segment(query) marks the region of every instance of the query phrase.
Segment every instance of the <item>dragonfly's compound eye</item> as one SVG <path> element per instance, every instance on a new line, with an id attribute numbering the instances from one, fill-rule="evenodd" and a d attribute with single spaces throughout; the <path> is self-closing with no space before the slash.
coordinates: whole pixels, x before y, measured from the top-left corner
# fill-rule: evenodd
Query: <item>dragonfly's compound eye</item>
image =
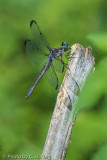
<path id="1" fill-rule="evenodd" d="M 64 42 L 62 42 L 61 46 L 64 46 Z"/>
<path id="2" fill-rule="evenodd" d="M 66 42 L 62 42 L 62 47 L 64 47 L 64 51 L 67 51 L 69 48 L 68 44 Z"/>

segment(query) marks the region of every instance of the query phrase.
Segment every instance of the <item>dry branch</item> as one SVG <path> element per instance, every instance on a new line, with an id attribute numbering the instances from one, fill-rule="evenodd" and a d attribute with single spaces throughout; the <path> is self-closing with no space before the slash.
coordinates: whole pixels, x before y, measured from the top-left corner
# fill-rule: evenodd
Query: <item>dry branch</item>
<path id="1" fill-rule="evenodd" d="M 71 47 L 71 54 L 72 56 L 77 58 L 70 59 L 69 62 L 68 67 L 70 70 L 67 69 L 65 76 L 59 91 L 57 98 L 55 107 L 51 121 L 47 137 L 45 143 L 42 155 L 43 158 L 53 159 L 60 160 L 64 160 L 65 158 L 66 152 L 70 138 L 75 119 L 75 117 L 70 117 L 70 119 L 68 119 L 70 113 L 72 113 L 73 108 L 74 108 L 78 98 L 77 94 L 80 87 L 80 91 L 87 77 L 92 69 L 94 65 L 94 59 L 92 55 L 92 51 L 91 47 L 85 48 L 79 44 L 76 44 Z M 79 85 L 79 89 L 78 87 Z M 71 105 L 72 103 L 72 107 Z"/>

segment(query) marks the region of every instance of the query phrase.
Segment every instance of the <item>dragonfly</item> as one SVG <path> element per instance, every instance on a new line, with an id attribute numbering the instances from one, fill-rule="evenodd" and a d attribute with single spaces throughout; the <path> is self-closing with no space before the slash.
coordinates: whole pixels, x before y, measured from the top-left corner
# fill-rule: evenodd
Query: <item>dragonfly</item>
<path id="1" fill-rule="evenodd" d="M 40 73 L 36 79 L 33 84 L 28 91 L 25 97 L 26 98 L 28 98 L 32 93 L 35 87 L 44 75 L 48 81 L 53 88 L 57 90 L 58 88 L 58 80 L 57 76 L 56 71 L 60 73 L 63 73 L 64 71 L 64 67 L 66 66 L 63 60 L 63 54 L 68 60 L 70 55 L 69 56 L 70 51 L 69 53 L 65 53 L 66 51 L 70 49 L 67 43 L 66 42 L 62 42 L 61 47 L 51 48 L 48 42 L 41 31 L 39 27 L 39 26 L 35 20 L 33 20 L 30 22 L 30 26 L 33 38 L 34 41 L 28 40 L 26 40 L 24 44 L 25 44 L 27 54 L 29 55 L 36 65 L 42 66 L 42 69 Z"/>

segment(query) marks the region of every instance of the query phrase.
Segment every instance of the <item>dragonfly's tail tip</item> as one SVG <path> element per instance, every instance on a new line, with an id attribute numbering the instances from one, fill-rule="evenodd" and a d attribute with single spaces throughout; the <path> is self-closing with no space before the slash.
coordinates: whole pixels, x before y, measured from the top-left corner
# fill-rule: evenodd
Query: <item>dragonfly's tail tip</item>
<path id="1" fill-rule="evenodd" d="M 28 95 L 26 95 L 25 98 L 26 99 L 30 96 Z"/>
<path id="2" fill-rule="evenodd" d="M 25 96 L 25 99 L 27 99 L 27 96 Z"/>

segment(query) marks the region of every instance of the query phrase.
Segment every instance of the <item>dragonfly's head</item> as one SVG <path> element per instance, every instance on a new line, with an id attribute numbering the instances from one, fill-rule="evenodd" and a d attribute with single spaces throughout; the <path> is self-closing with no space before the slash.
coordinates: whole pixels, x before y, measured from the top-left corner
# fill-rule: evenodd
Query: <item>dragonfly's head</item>
<path id="1" fill-rule="evenodd" d="M 64 49 L 64 51 L 67 51 L 69 48 L 68 44 L 66 42 L 62 42 L 62 46 Z"/>

